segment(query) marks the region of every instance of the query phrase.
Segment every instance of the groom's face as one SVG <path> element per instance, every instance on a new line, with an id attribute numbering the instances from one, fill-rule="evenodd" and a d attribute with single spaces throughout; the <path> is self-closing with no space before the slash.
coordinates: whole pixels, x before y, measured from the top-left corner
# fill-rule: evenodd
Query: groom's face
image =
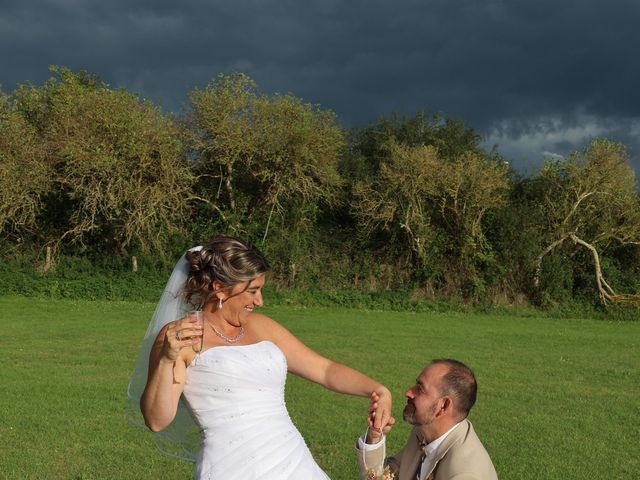
<path id="1" fill-rule="evenodd" d="M 409 389 L 405 394 L 407 398 L 407 404 L 403 412 L 403 416 L 404 420 L 413 425 L 418 426 L 427 425 L 433 423 L 437 417 L 441 398 L 439 387 L 441 377 L 448 371 L 446 365 L 436 364 L 427 367 L 416 380 L 416 384 Z"/>

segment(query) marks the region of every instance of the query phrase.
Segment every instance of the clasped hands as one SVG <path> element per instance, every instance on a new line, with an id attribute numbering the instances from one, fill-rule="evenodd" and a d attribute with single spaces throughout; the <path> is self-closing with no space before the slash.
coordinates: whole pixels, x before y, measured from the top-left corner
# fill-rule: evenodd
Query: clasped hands
<path id="1" fill-rule="evenodd" d="M 395 419 L 391 415 L 391 393 L 386 389 L 380 393 L 376 391 L 372 393 L 367 417 L 368 427 L 367 435 L 365 441 L 368 444 L 376 444 L 382 439 L 384 435 L 388 434 L 395 423 Z"/>

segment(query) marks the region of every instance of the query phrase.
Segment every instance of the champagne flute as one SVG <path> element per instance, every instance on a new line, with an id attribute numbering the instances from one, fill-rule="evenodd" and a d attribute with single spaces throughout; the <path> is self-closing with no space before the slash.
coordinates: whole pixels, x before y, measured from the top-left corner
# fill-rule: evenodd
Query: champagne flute
<path id="1" fill-rule="evenodd" d="M 198 309 L 196 310 L 192 310 L 187 313 L 187 316 L 196 318 L 196 322 L 195 325 L 199 327 L 202 331 L 199 340 L 199 344 L 193 345 L 191 346 L 196 353 L 196 357 L 195 362 L 196 364 L 198 360 L 203 347 L 204 328 L 204 323 L 203 314 L 202 310 Z"/>

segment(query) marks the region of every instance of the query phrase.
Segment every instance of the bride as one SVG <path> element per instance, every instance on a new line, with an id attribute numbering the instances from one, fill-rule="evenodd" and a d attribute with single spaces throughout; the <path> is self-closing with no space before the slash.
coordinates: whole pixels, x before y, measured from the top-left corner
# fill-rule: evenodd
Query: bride
<path id="1" fill-rule="evenodd" d="M 263 305 L 262 290 L 269 267 L 267 261 L 256 248 L 232 237 L 218 235 L 206 245 L 188 251 L 178 262 L 164 292 L 145 337 L 134 375 L 129 386 L 129 406 L 138 400 L 146 427 L 160 433 L 165 449 L 178 447 L 177 457 L 190 458 L 197 449 L 190 445 L 197 429 L 199 445 L 196 464 L 196 479 L 248 480 L 253 479 L 328 479 L 313 459 L 302 437 L 289 418 L 284 401 L 284 388 L 287 371 L 337 392 L 372 398 L 372 427 L 379 429 L 386 425 L 391 413 L 391 395 L 386 387 L 355 370 L 327 359 L 308 347 L 282 326 L 270 318 L 253 310 Z M 197 315 L 186 315 L 191 305 L 201 305 L 203 322 L 199 323 Z"/>

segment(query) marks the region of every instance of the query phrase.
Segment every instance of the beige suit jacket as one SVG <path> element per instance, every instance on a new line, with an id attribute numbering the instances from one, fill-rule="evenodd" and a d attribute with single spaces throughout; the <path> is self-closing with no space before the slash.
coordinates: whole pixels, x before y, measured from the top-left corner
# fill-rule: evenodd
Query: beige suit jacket
<path id="1" fill-rule="evenodd" d="M 471 423 L 465 419 L 449 434 L 436 451 L 434 466 L 431 471 L 427 472 L 419 480 L 497 480 L 497 474 L 489 456 L 476 434 Z M 405 447 L 395 455 L 385 459 L 386 454 L 384 445 L 376 449 L 368 451 L 365 456 L 363 451 L 358 449 L 357 454 L 361 480 L 368 480 L 367 471 L 373 468 L 378 475 L 377 479 L 382 479 L 382 473 L 384 466 L 388 465 L 394 474 L 396 480 L 415 480 L 420 461 L 420 451 L 417 437 L 421 434 L 417 427 L 411 431 Z"/>

